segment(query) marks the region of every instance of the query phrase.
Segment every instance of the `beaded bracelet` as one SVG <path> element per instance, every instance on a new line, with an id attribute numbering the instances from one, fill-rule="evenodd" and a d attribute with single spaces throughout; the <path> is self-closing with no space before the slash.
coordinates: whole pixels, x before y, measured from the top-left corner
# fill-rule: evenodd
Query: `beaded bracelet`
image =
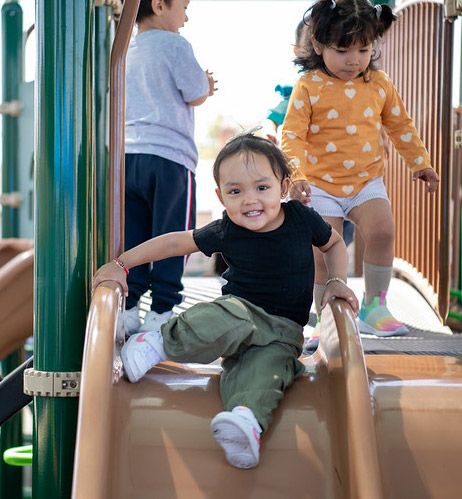
<path id="1" fill-rule="evenodd" d="M 125 271 L 127 276 L 129 275 L 129 271 L 127 267 L 126 267 L 124 263 L 117 258 L 114 258 L 113 261 L 115 263 Z"/>
<path id="2" fill-rule="evenodd" d="M 341 283 L 345 285 L 346 285 L 346 282 L 342 279 L 338 277 L 332 277 L 327 280 L 325 285 L 326 287 L 329 283 L 334 282 L 336 281 Z"/>

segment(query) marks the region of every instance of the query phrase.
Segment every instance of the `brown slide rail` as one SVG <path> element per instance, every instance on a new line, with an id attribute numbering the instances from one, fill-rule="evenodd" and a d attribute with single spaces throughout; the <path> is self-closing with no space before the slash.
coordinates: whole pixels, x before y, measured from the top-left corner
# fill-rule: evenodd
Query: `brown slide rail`
<path id="1" fill-rule="evenodd" d="M 381 499 L 383 495 L 366 369 L 359 336 L 351 309 L 341 300 L 335 300 L 324 313 L 321 345 L 316 356 L 304 358 L 308 372 L 289 389 L 280 408 L 276 411 L 273 425 L 263 439 L 260 465 L 254 470 L 238 470 L 228 465 L 221 450 L 210 435 L 210 418 L 222 409 L 219 394 L 219 367 L 166 362 L 152 369 L 139 383 L 130 384 L 122 377 L 117 383 L 118 356 L 114 355 L 117 321 L 122 302 L 119 288 L 111 283 L 105 283 L 96 290 L 89 313 L 83 362 L 72 498 L 77 499 L 151 497 L 154 493 L 163 498 L 220 497 L 313 497 L 354 497 L 368 499 Z"/>
<path id="2" fill-rule="evenodd" d="M 0 323 L 1 327 L 0 334 L 0 359 L 4 358 L 23 345 L 27 338 L 33 334 L 33 275 L 34 253 L 32 241 L 12 238 L 0 240 Z"/>
<path id="3" fill-rule="evenodd" d="M 387 35 L 386 43 L 382 48 L 384 69 L 391 77 L 402 97 L 430 154 L 432 162 L 441 179 L 440 188 L 434 196 L 426 195 L 422 182 L 413 182 L 409 170 L 395 152 L 391 155 L 387 168 L 386 181 L 396 222 L 395 254 L 396 271 L 410 280 L 427 298 L 441 318 L 445 320 L 449 311 L 451 214 L 453 155 L 452 140 L 452 79 L 453 23 L 444 18 L 444 4 L 439 1 L 407 1 L 397 10 L 398 20 Z"/>

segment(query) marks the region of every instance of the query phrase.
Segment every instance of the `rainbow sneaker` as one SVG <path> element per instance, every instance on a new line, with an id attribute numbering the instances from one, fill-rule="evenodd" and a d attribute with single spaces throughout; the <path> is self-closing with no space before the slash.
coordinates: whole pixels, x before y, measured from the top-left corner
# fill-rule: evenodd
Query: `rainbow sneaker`
<path id="1" fill-rule="evenodd" d="M 381 337 L 398 336 L 405 335 L 409 332 L 408 328 L 393 317 L 386 305 L 386 291 L 382 291 L 379 296 L 374 297 L 373 301 L 369 306 L 365 306 L 364 297 L 358 317 L 359 332 L 363 333 L 372 334 Z"/>

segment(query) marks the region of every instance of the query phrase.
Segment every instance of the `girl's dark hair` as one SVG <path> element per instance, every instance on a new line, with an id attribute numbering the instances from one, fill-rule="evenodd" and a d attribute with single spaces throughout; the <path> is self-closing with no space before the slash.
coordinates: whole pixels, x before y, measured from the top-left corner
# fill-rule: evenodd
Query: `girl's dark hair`
<path id="1" fill-rule="evenodd" d="M 152 7 L 152 0 L 140 0 L 138 12 L 136 19 L 136 23 L 138 23 L 143 20 L 143 19 L 151 16 L 155 14 L 154 13 Z M 165 5 L 169 7 L 170 7 L 171 1 L 172 0 L 164 0 Z"/>
<path id="2" fill-rule="evenodd" d="M 319 0 L 304 14 L 304 21 L 310 31 L 307 46 L 298 57 L 294 58 L 294 63 L 301 66 L 300 72 L 324 67 L 323 57 L 315 52 L 311 40 L 311 34 L 319 44 L 329 47 L 334 44 L 338 47 L 347 48 L 351 45 L 358 42 L 367 45 L 373 42 L 385 34 L 397 18 L 388 4 L 374 5 L 367 0 Z M 368 68 L 374 69 L 374 64 L 379 56 L 374 53 Z"/>
<path id="3" fill-rule="evenodd" d="M 251 133 L 245 133 L 229 140 L 219 153 L 213 165 L 213 178 L 219 188 L 219 173 L 222 162 L 228 158 L 237 155 L 242 154 L 246 161 L 253 154 L 261 154 L 267 158 L 276 177 L 282 181 L 286 178 L 290 177 L 292 171 L 287 158 L 284 154 L 275 144 L 268 140 L 261 137 L 255 136 Z"/>

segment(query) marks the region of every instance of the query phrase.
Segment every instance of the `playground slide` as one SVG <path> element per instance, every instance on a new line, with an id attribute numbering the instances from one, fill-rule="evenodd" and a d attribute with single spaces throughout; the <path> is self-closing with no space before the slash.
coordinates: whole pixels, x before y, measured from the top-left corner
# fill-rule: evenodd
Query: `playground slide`
<path id="1" fill-rule="evenodd" d="M 2 359 L 24 344 L 25 340 L 33 334 L 33 264 L 34 258 L 32 241 L 24 239 L 12 239 L 0 239 L 0 359 Z"/>
<path id="2" fill-rule="evenodd" d="M 210 419 L 222 409 L 218 393 L 219 367 L 214 365 L 183 365 L 167 362 L 155 367 L 138 384 L 130 384 L 122 377 L 116 342 L 118 311 L 122 302 L 120 290 L 114 283 L 103 283 L 96 291 L 89 314 L 83 365 L 73 484 L 73 499 L 112 498 L 236 498 L 360 498 L 364 499 L 426 497 L 459 497 L 462 483 L 458 457 L 462 449 L 462 363 L 455 357 L 380 355 L 364 357 L 352 310 L 341 300 L 334 300 L 324 312 L 320 347 L 314 356 L 304 358 L 307 373 L 289 389 L 280 407 L 276 410 L 274 423 L 262 439 L 260 465 L 251 471 L 231 468 L 209 432 Z"/>

